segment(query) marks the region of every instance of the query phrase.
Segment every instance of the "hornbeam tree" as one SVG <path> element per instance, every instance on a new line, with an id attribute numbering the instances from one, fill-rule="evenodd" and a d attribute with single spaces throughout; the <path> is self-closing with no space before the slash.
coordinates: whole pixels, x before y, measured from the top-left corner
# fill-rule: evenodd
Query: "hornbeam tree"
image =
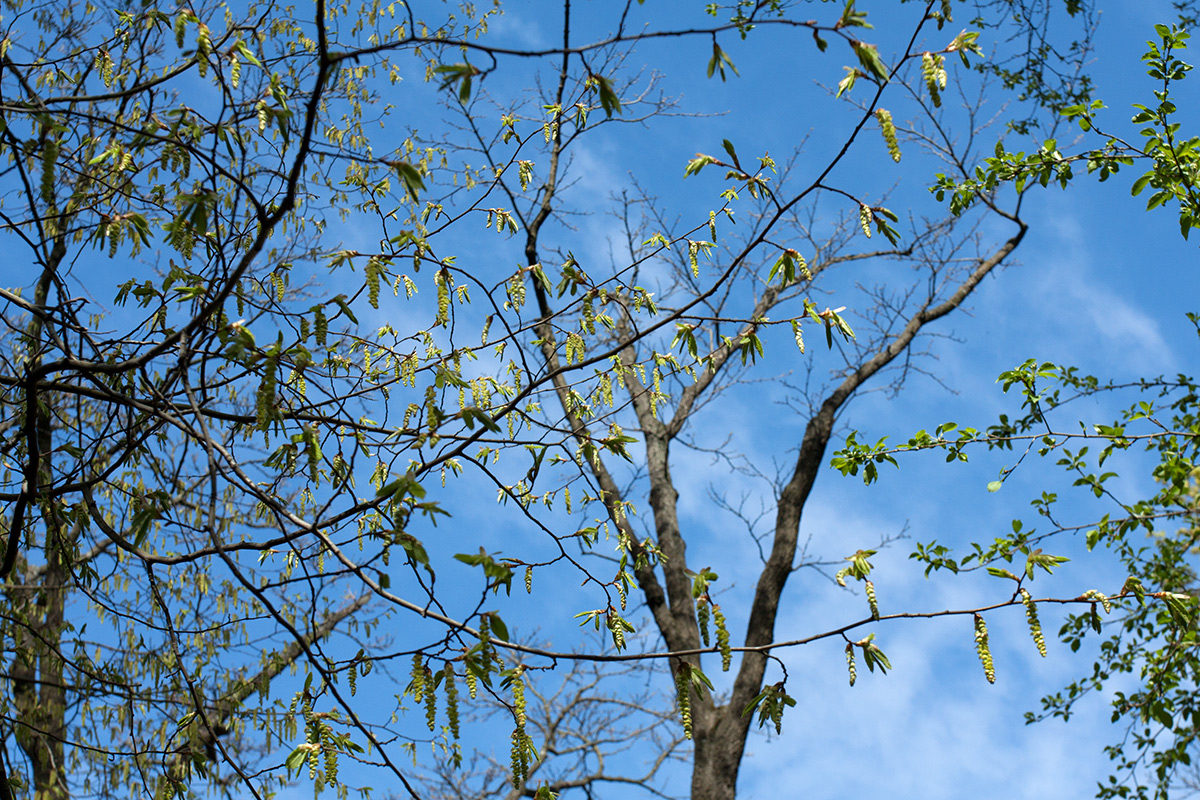
<path id="1" fill-rule="evenodd" d="M 496 725 L 465 713 L 467 694 L 502 706 L 513 795 L 536 796 L 647 784 L 690 738 L 693 799 L 733 798 L 751 724 L 783 724 L 789 647 L 841 637 L 851 667 L 891 668 L 869 627 L 923 611 L 880 616 L 870 579 L 872 550 L 858 550 L 836 577 L 864 583 L 870 616 L 779 642 L 775 624 L 788 581 L 801 564 L 799 523 L 851 399 L 872 386 L 898 390 L 910 373 L 927 371 L 924 343 L 1023 242 L 1022 187 L 1003 196 L 975 167 L 1003 131 L 985 101 L 1011 89 L 1010 129 L 1053 134 L 1061 107 L 1089 102 L 1088 82 L 1070 66 L 1086 56 L 1091 7 L 1067 1 L 1084 39 L 1052 29 L 1047 4 L 1014 0 L 887 3 L 746 2 L 582 9 L 568 0 L 536 8 L 557 32 L 544 44 L 541 22 L 502 20 L 503 8 L 437 3 L 181 4 L 8 3 L 0 49 L 0 221 L 10 249 L 0 295 L 4 519 L 0 797 L 271 795 L 295 780 L 342 793 L 381 779 L 413 798 L 455 784 L 460 762 L 493 792 L 497 771 L 463 750 L 493 744 Z M 809 371 L 793 405 L 807 420 L 777 481 L 744 619 L 725 614 L 716 588 L 731 582 L 687 557 L 704 535 L 681 517 L 673 469 L 712 409 L 768 365 L 780 346 Z M 830 88 L 807 112 L 820 130 L 777 162 L 752 129 L 721 137 L 710 108 L 686 106 L 678 93 L 698 80 L 740 82 L 785 111 L 784 85 L 796 80 L 740 44 L 804 55 L 805 72 Z M 596 188 L 596 152 L 634 151 L 679 134 L 688 140 L 669 173 L 644 164 L 626 181 Z M 531 630 L 576 618 L 604 633 L 610 645 L 574 647 Z M 588 728 L 613 722 L 656 743 L 646 766 L 618 756 L 626 745 Z M 982 608 L 944 612 L 973 618 L 984 671 L 993 678 Z M 937 163 L 957 204 L 947 211 L 926 192 Z M 573 693 L 556 705 L 547 674 L 564 663 Z M 1036 607 L 1018 576 L 1018 590 L 988 607 Z M 619 698 L 638 671 L 653 685 L 635 702 Z M 613 212 L 607 243 L 588 226 L 593 211 Z M 677 41 L 702 46 L 700 61 L 670 57 Z M 1029 551 L 1027 572 L 1056 565 L 1056 556 Z M 413 778 L 431 746 L 437 781 Z M 716 670 L 732 672 L 728 692 L 712 692 Z M 665 691 L 675 702 L 637 713 Z M 522 585 L 542 609 L 521 606 Z M 479 509 L 494 491 L 500 513 Z"/>

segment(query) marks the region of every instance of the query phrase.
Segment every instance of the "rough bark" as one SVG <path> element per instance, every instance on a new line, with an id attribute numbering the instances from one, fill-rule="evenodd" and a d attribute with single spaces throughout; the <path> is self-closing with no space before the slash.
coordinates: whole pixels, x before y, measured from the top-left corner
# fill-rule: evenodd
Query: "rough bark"
<path id="1" fill-rule="evenodd" d="M 23 568 L 18 583 L 9 590 L 14 610 L 24 621 L 12 663 L 14 700 L 20 725 L 16 739 L 30 763 L 34 784 L 34 796 L 41 800 L 66 800 L 68 793 L 64 756 L 66 736 L 66 689 L 63 678 L 64 661 L 57 645 L 63 625 L 72 544 L 69 530 L 58 514 L 58 504 L 42 495 L 53 481 L 50 455 L 53 448 L 49 405 L 31 386 L 25 388 L 26 467 L 21 496 L 28 514 L 14 514 L 5 556 L 6 568 L 27 560 L 18 554 L 24 538 L 25 520 L 31 520 L 37 510 L 42 528 L 44 565 L 39 585 L 27 585 Z M 54 277 L 66 251 L 60 236 L 45 255 L 34 295 L 35 309 L 26 332 L 29 355 L 26 372 L 32 372 L 41 361 L 44 311 L 47 307 Z"/>

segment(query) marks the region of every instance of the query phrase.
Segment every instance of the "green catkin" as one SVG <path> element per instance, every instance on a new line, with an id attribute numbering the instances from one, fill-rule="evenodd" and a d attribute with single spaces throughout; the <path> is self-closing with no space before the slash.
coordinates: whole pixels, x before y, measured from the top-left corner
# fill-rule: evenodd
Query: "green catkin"
<path id="1" fill-rule="evenodd" d="M 437 314 L 434 323 L 434 327 L 439 327 L 445 325 L 449 319 L 450 295 L 450 287 L 448 277 L 444 270 L 435 274 L 435 281 L 437 293 Z"/>
<path id="2" fill-rule="evenodd" d="M 302 710 L 306 721 L 306 741 L 310 746 L 308 752 L 309 779 L 313 781 L 316 777 L 318 765 L 318 760 L 320 752 L 320 740 L 319 727 L 311 722 L 311 706 L 306 703 Z"/>
<path id="3" fill-rule="evenodd" d="M 523 786 L 528 774 L 529 758 L 529 738 L 523 727 L 516 727 L 513 732 L 511 739 L 512 744 L 511 751 L 512 782 L 514 789 L 520 790 Z"/>
<path id="4" fill-rule="evenodd" d="M 324 777 L 326 784 L 332 784 L 336 783 L 338 768 L 337 750 L 332 740 L 332 727 L 323 724 L 321 727 L 321 747 L 324 758 L 324 764 L 325 772 Z"/>
<path id="5" fill-rule="evenodd" d="M 513 704 L 514 716 L 518 727 L 524 729 L 527 719 L 526 714 L 527 704 L 526 706 L 525 688 L 523 677 L 524 668 L 519 666 L 514 669 L 512 681 Z"/>
<path id="6" fill-rule="evenodd" d="M 425 688 L 425 714 L 427 726 L 432 733 L 436 728 L 437 695 L 431 669 L 426 665 L 423 670 L 424 674 Z"/>
<path id="7" fill-rule="evenodd" d="M 898 142 L 896 129 L 891 114 L 888 110 L 880 108 L 875 111 L 876 118 L 879 123 L 881 130 L 889 155 L 893 161 L 898 163 L 901 159 L 901 153 Z"/>
<path id="8" fill-rule="evenodd" d="M 990 650 L 988 633 L 985 621 L 981 615 L 974 614 L 974 634 L 977 653 L 984 670 L 988 682 L 994 684 L 995 680 L 994 662 Z"/>
<path id="9" fill-rule="evenodd" d="M 778 692 L 779 698 L 777 702 L 771 708 L 770 718 L 776 730 L 777 735 L 781 735 L 782 729 L 782 716 L 785 704 L 782 699 L 787 697 L 786 693 L 781 687 Z"/>
<path id="10" fill-rule="evenodd" d="M 415 703 L 423 703 L 426 689 L 426 671 L 422 654 L 417 652 L 413 657 L 411 676 L 410 690 Z"/>
<path id="11" fill-rule="evenodd" d="M 527 593 L 532 594 L 532 586 L 533 566 L 527 566 L 524 575 L 524 581 Z"/>
<path id="12" fill-rule="evenodd" d="M 623 651 L 626 645 L 625 634 L 625 630 L 618 617 L 614 614 L 608 614 L 607 626 L 612 634 L 615 649 L 619 652 Z"/>
<path id="13" fill-rule="evenodd" d="M 871 230 L 870 226 L 873 219 L 873 214 L 869 206 L 862 204 L 859 210 L 860 222 L 860 226 L 867 238 L 871 238 Z"/>
<path id="14" fill-rule="evenodd" d="M 48 137 L 43 147 L 42 169 L 40 186 L 42 199 L 49 207 L 54 208 L 56 178 L 55 167 L 59 154 L 59 141 Z"/>
<path id="15" fill-rule="evenodd" d="M 854 645 L 848 642 L 845 649 L 846 660 L 848 665 L 849 679 L 849 686 L 854 687 L 857 678 Z"/>
<path id="16" fill-rule="evenodd" d="M 458 741 L 460 734 L 460 728 L 457 685 L 453 662 L 447 662 L 443 670 L 443 677 L 446 699 L 446 712 L 450 730 L 453 738 Z"/>
<path id="17" fill-rule="evenodd" d="M 491 671 L 492 663 L 492 646 L 490 642 L 490 614 L 486 614 L 481 615 L 478 632 L 479 641 L 481 645 L 480 658 L 481 669 L 485 674 Z M 472 691 L 472 698 L 476 697 L 474 691 Z"/>
<path id="18" fill-rule="evenodd" d="M 372 258 L 368 262 L 365 269 L 365 280 L 368 291 L 368 301 L 372 308 L 378 309 L 381 282 L 380 277 L 384 269 L 377 259 Z"/>
<path id="19" fill-rule="evenodd" d="M 865 593 L 867 598 L 872 619 L 878 620 L 880 616 L 878 607 L 876 594 L 873 582 L 868 579 L 865 583 Z"/>
<path id="20" fill-rule="evenodd" d="M 1089 590 L 1083 593 L 1083 597 L 1099 601 L 1103 607 L 1106 614 L 1111 612 L 1111 602 L 1107 596 L 1097 590 Z"/>
<path id="21" fill-rule="evenodd" d="M 424 408 L 426 419 L 425 423 L 431 433 L 437 430 L 440 417 L 440 411 L 437 406 L 436 401 L 436 387 L 432 384 L 426 387 L 424 398 Z"/>
<path id="22" fill-rule="evenodd" d="M 514 729 L 511 739 L 511 760 L 512 782 L 514 789 L 519 790 L 522 788 L 525 774 L 522 753 L 522 747 L 523 743 L 520 729 Z"/>
<path id="23" fill-rule="evenodd" d="M 796 252 L 794 257 L 796 261 L 799 270 L 804 279 L 811 281 L 813 280 L 813 275 L 803 255 L 798 252 Z"/>
<path id="24" fill-rule="evenodd" d="M 927 52 L 922 55 L 922 73 L 933 104 L 935 108 L 941 106 L 940 90 L 945 88 L 947 83 L 947 75 L 944 65 L 944 60 L 942 56 Z"/>
<path id="25" fill-rule="evenodd" d="M 321 306 L 317 306 L 314 311 L 314 327 L 317 344 L 322 347 L 326 346 L 328 331 L 328 321 L 323 309 Z"/>
<path id="26" fill-rule="evenodd" d="M 729 632 L 727 628 L 725 617 L 722 612 L 719 605 L 714 605 L 712 611 L 716 629 L 716 641 L 721 655 L 722 667 L 722 671 L 729 671 L 732 659 L 732 652 Z"/>
<path id="27" fill-rule="evenodd" d="M 684 730 L 685 738 L 690 740 L 692 736 L 692 719 L 690 705 L 690 665 L 686 662 L 681 662 L 676 674 L 677 704 Z"/>
<path id="28" fill-rule="evenodd" d="M 523 276 L 523 271 L 519 271 L 510 280 L 507 289 L 511 304 L 513 308 L 519 309 L 524 305 L 526 296 L 526 289 Z"/>
<path id="29" fill-rule="evenodd" d="M 465 672 L 464 676 L 467 686 L 470 699 L 475 699 L 477 695 L 478 684 L 476 674 L 468 668 Z"/>
<path id="30" fill-rule="evenodd" d="M 710 610 L 706 601 L 700 599 L 697 604 L 697 622 L 704 646 L 706 647 L 710 646 L 710 635 L 708 626 L 710 615 Z"/>
<path id="31" fill-rule="evenodd" d="M 1022 588 L 1020 594 L 1025 610 L 1027 620 L 1031 634 L 1039 653 L 1042 657 L 1046 657 L 1047 653 L 1045 641 L 1040 621 L 1038 617 L 1036 604 L 1033 600 L 1028 591 Z"/>

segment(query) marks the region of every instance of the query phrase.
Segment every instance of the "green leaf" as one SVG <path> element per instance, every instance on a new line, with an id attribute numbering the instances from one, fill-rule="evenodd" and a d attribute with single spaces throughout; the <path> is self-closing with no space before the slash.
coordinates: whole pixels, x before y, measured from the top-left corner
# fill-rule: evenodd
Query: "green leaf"
<path id="1" fill-rule="evenodd" d="M 735 75 L 739 75 L 737 68 L 729 57 L 720 47 L 714 37 L 713 44 L 713 53 L 707 68 L 707 77 L 711 78 L 715 71 L 719 71 L 722 81 L 726 80 L 726 65 Z"/>
<path id="2" fill-rule="evenodd" d="M 285 765 L 288 770 L 299 770 L 306 760 L 310 749 L 306 743 L 295 748 L 285 761 Z"/>
<path id="3" fill-rule="evenodd" d="M 851 44 L 860 63 L 867 73 L 881 83 L 885 83 L 889 80 L 890 72 L 879 55 L 877 48 L 873 45 L 852 39 Z"/>
<path id="4" fill-rule="evenodd" d="M 622 104 L 613 87 L 612 81 L 606 77 L 599 75 L 593 75 L 589 78 L 595 86 L 599 94 L 600 104 L 609 119 L 615 114 L 622 114 Z"/>
<path id="5" fill-rule="evenodd" d="M 510 641 L 509 633 L 506 625 L 497 613 L 490 613 L 490 620 L 491 630 L 495 638 L 505 642 Z"/>

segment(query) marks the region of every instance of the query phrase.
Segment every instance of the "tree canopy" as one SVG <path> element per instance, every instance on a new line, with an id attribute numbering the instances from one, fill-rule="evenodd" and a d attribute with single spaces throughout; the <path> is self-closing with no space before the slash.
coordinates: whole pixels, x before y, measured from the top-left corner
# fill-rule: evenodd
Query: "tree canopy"
<path id="1" fill-rule="evenodd" d="M 1113 671 L 1150 665 L 1145 688 L 1117 709 L 1174 731 L 1169 751 L 1147 735 L 1121 759 L 1159 758 L 1168 784 L 1191 746 L 1193 600 L 1195 385 L 1187 378 L 1143 384 L 1163 398 L 1095 431 L 1108 454 L 1146 442 L 1160 458 L 1164 493 L 1098 523 L 1091 542 L 1116 548 L 1132 577 L 1106 594 L 1034 597 L 1028 583 L 1064 560 L 1022 527 L 962 558 L 935 541 L 917 545 L 928 572 L 982 568 L 1006 582 L 987 606 L 881 612 L 871 560 L 888 535 L 818 558 L 801 539 L 801 516 L 828 464 L 871 479 L 902 450 L 1034 447 L 1058 456 L 1076 437 L 1045 428 L 1068 394 L 1120 388 L 1036 361 L 1001 376 L 1025 401 L 1021 418 L 919 434 L 904 448 L 836 441 L 855 397 L 936 372 L 932 339 L 1025 241 L 1027 193 L 1072 179 L 1081 162 L 1104 177 L 1142 159 L 1152 207 L 1178 203 L 1184 236 L 1195 222 L 1194 149 L 1171 124 L 1183 33 L 1166 27 L 1149 67 L 1165 87 L 1135 120 L 1151 130 L 1137 145 L 1104 134 L 1085 64 L 1096 10 L 1086 2 L 771 2 L 593 7 L 566 0 L 515 9 L 553 21 L 551 39 L 494 3 L 187 4 L 8 3 L 0 49 L 0 222 L 11 251 L 1 291 L 0 430 L 3 434 L 0 797 L 271 795 L 293 782 L 343 794 L 370 786 L 415 798 L 646 791 L 679 794 L 663 766 L 691 762 L 691 798 L 732 798 L 752 727 L 780 730 L 797 699 L 788 654 L 808 643 L 838 640 L 850 683 L 891 669 L 882 633 L 889 620 L 941 615 L 970 619 L 986 680 L 996 680 L 984 613 L 1021 608 L 1043 653 L 1038 603 L 1079 609 L 1063 633 L 1072 642 L 1116 603 L 1126 626 L 1092 679 L 1045 703 L 1058 715 Z M 757 511 L 715 482 L 702 501 L 745 524 L 739 545 L 761 556 L 736 582 L 681 497 L 704 495 L 704 480 L 685 480 L 690 452 L 716 456 L 720 471 L 759 482 L 770 501 Z M 795 80 L 817 82 L 807 120 L 779 135 L 680 94 L 697 86 L 750 86 L 788 109 Z M 800 634 L 778 631 L 779 610 L 795 574 L 862 588 L 842 619 Z M 731 398 L 786 409 L 769 466 L 724 445 Z M 1075 451 L 1065 465 L 1100 496 L 1109 477 Z M 1160 536 L 1148 551 L 1129 537 L 1181 520 L 1187 535 Z M 1076 156 L 1055 143 L 1080 128 L 1087 137 Z M 489 758 L 499 736 L 511 758 Z"/>

